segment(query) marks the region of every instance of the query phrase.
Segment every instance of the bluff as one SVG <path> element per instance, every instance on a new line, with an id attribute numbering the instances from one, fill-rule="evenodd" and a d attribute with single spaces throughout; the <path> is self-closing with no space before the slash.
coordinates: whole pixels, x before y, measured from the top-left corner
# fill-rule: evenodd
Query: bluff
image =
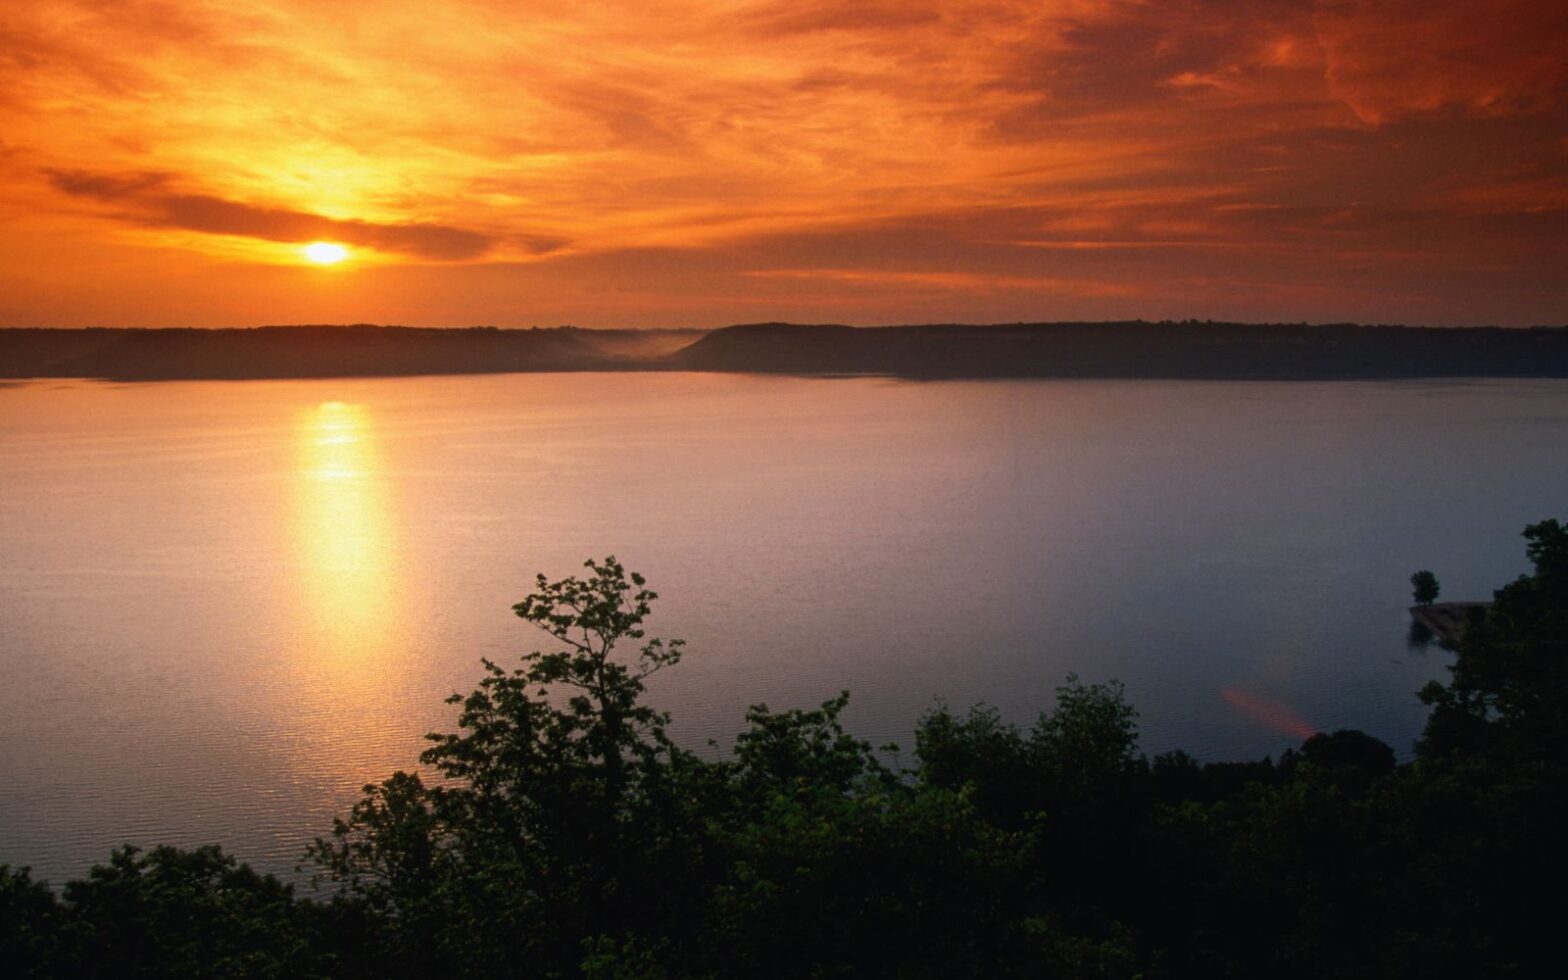
<path id="1" fill-rule="evenodd" d="M 933 325 L 860 328 L 837 325 L 806 326 L 776 323 L 741 325 L 713 331 L 671 358 L 670 364 L 689 370 L 808 374 L 882 374 L 916 378 L 1005 377 L 1251 379 L 1375 379 L 1433 377 L 1568 377 L 1568 328 L 1439 328 L 1382 326 L 1129 321 L 1100 323 L 1045 323 L 983 326 Z"/>

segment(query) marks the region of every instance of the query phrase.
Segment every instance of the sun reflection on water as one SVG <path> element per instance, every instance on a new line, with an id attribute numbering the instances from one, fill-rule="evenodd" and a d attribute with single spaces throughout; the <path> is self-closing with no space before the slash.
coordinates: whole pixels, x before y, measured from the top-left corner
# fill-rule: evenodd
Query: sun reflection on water
<path id="1" fill-rule="evenodd" d="M 330 648 L 330 659 L 341 665 L 374 651 L 386 638 L 393 586 L 393 541 L 387 487 L 368 414 L 364 407 L 331 400 L 306 413 L 299 435 L 300 462 L 297 542 L 299 550 L 301 584 L 322 646 Z"/>
<path id="2" fill-rule="evenodd" d="M 352 402 L 326 401 L 304 409 L 296 419 L 290 529 L 296 616 L 286 663 L 276 685 L 291 736 L 274 747 L 284 773 L 305 789 L 310 817 L 318 826 L 343 812 L 362 786 L 409 766 L 417 756 L 420 735 L 427 728 L 400 695 L 408 689 L 410 668 L 408 588 L 403 570 L 403 542 L 396 519 L 394 478 L 383 456 L 383 438 L 370 407 Z"/>

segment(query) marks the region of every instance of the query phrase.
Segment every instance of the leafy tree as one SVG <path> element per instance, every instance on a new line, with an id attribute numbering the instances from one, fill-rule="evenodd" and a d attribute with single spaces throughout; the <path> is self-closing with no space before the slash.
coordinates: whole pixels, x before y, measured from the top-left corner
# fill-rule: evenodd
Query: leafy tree
<path id="1" fill-rule="evenodd" d="M 1102 684 L 1084 685 L 1075 674 L 1069 674 L 1065 684 L 1056 688 L 1056 709 L 1041 715 L 1030 736 L 1030 751 L 1035 761 L 1062 790 L 1073 794 L 1090 795 L 1136 772 L 1142 759 L 1137 752 L 1136 710 L 1126 701 L 1123 684 L 1115 680 Z"/>
<path id="2" fill-rule="evenodd" d="M 1534 571 L 1497 590 L 1490 608 L 1465 630 L 1448 686 L 1431 681 L 1421 692 L 1422 700 L 1433 707 L 1421 742 L 1422 753 L 1431 756 L 1501 744 L 1511 756 L 1561 761 L 1568 757 L 1568 531 L 1554 519 L 1527 526 L 1523 533 Z"/>
<path id="3" fill-rule="evenodd" d="M 1396 764 L 1395 754 L 1392 748 L 1380 740 L 1360 731 L 1342 729 L 1331 733 L 1318 733 L 1307 739 L 1298 753 L 1287 753 L 1289 764 L 1282 760 L 1281 767 L 1289 774 L 1297 760 L 1315 765 L 1326 770 L 1358 769 L 1372 776 L 1382 776 L 1393 772 Z"/>
<path id="4" fill-rule="evenodd" d="M 737 784 L 749 792 L 766 796 L 801 788 L 847 794 L 869 780 L 885 783 L 893 776 L 874 754 L 870 743 L 851 736 L 838 719 L 849 700 L 849 691 L 843 691 L 817 709 L 773 712 L 764 704 L 753 705 L 745 712 L 749 728 L 736 737 L 735 754 Z"/>
<path id="5" fill-rule="evenodd" d="M 1411 575 L 1410 581 L 1413 591 L 1413 598 L 1415 602 L 1423 606 L 1430 606 L 1438 597 L 1440 593 L 1440 586 L 1435 574 L 1428 570 L 1420 570 Z"/>
<path id="6" fill-rule="evenodd" d="M 1029 745 L 1017 726 L 1003 721 L 997 708 L 983 705 L 972 707 L 965 716 L 957 716 L 943 703 L 921 718 L 915 732 L 915 752 L 919 767 L 916 774 L 922 782 L 938 788 L 954 791 L 967 788 L 976 806 L 997 826 L 1019 831 L 1030 823 L 1030 814 L 1040 806 L 1040 788 L 1031 775 Z"/>
<path id="7" fill-rule="evenodd" d="M 522 666 L 509 672 L 486 659 L 487 675 L 473 693 L 448 699 L 461 706 L 457 732 L 429 736 L 435 744 L 420 757 L 440 778 L 432 788 L 404 772 L 367 791 L 364 800 L 310 854 L 327 875 L 367 901 L 386 925 L 383 943 L 423 971 L 507 974 L 523 969 L 573 972 L 585 954 L 585 937 L 620 935 L 634 924 L 660 931 L 675 894 L 703 839 L 682 788 L 695 759 L 674 747 L 664 732 L 669 717 L 640 702 L 647 676 L 680 660 L 682 641 L 645 640 L 642 624 L 657 596 L 613 557 L 585 563 L 590 575 L 552 582 L 539 575 L 536 590 L 513 607 L 518 616 L 542 629 L 566 649 L 526 654 Z M 615 656 L 634 644 L 624 662 Z"/>
<path id="8" fill-rule="evenodd" d="M 849 735 L 839 718 L 849 699 L 846 691 L 816 709 L 775 712 L 760 704 L 747 711 L 749 728 L 738 736 L 730 771 L 735 807 L 721 819 L 720 838 L 731 865 L 714 885 L 701 957 L 715 975 L 771 977 L 827 976 L 974 977 L 1011 975 L 1028 951 L 1028 939 L 1013 920 L 1025 894 L 1027 836 L 994 828 L 974 804 L 968 787 L 956 791 L 902 778 L 878 759 L 870 743 Z"/>
<path id="9" fill-rule="evenodd" d="M 0 863 L 0 963 L 4 963 L 9 976 L 27 978 L 56 976 L 58 972 L 57 951 L 62 910 L 54 894 L 46 884 L 33 880 L 27 867 L 14 870 Z"/>
<path id="10" fill-rule="evenodd" d="M 268 875 L 260 875 L 212 845 L 189 850 L 161 846 L 145 853 L 128 845 L 114 851 L 108 864 L 94 867 L 86 879 L 69 882 L 63 891 L 68 913 L 62 932 L 62 976 L 131 978 L 135 977 L 292 978 L 325 977 L 334 973 L 321 941 L 322 918 L 317 907 L 296 901 L 291 887 Z"/>
<path id="11" fill-rule="evenodd" d="M 1493 604 L 1464 631 L 1448 685 L 1431 682 L 1420 695 L 1432 708 L 1418 747 L 1420 764 L 1406 784 L 1409 798 L 1402 810 L 1423 838 L 1421 870 L 1461 914 L 1447 920 L 1464 931 L 1450 960 L 1500 972 L 1505 963 L 1521 976 L 1541 971 L 1561 955 L 1554 945 L 1555 913 L 1531 896 L 1557 889 L 1568 870 L 1568 846 L 1553 821 L 1542 817 L 1568 809 L 1568 531 L 1555 519 L 1526 526 L 1523 535 L 1534 571 L 1495 591 Z"/>

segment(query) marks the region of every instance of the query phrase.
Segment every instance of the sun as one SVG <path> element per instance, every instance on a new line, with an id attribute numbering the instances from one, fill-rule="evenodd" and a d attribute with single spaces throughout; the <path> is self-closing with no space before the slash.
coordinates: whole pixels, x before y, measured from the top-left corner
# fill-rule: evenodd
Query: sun
<path id="1" fill-rule="evenodd" d="M 340 244 L 321 241 L 315 241 L 303 247 L 303 253 L 312 262 L 324 265 L 329 265 L 341 262 L 348 257 L 348 249 Z"/>

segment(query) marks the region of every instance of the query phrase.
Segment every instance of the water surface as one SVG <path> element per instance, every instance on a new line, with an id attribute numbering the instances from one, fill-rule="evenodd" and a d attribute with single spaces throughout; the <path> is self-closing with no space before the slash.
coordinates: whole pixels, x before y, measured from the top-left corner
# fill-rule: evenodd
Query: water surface
<path id="1" fill-rule="evenodd" d="M 1446 654 L 1406 648 L 1409 573 L 1434 569 L 1448 598 L 1478 598 L 1524 570 L 1523 524 L 1567 512 L 1568 382 L 1298 383 L 1084 381 L 918 382 L 666 374 L 589 374 L 119 385 L 51 382 L 0 387 L 0 860 L 58 880 L 80 874 L 118 843 L 222 843 L 265 870 L 286 871 L 366 782 L 415 763 L 423 733 L 451 724 L 443 696 L 477 681 L 481 656 L 508 662 L 543 639 L 509 612 L 540 571 L 561 578 L 590 557 L 614 553 L 661 592 L 651 630 L 689 640 L 687 661 L 653 680 L 653 700 L 675 713 L 677 737 L 695 747 L 734 736 L 746 704 L 809 705 L 850 688 L 849 723 L 868 739 L 902 741 L 936 697 L 961 707 L 982 700 L 1027 723 L 1067 673 L 1126 681 L 1149 752 L 1184 747 L 1205 759 L 1275 755 L 1314 729 L 1363 728 L 1406 753 L 1424 715 L 1413 691 L 1443 672 Z"/>

